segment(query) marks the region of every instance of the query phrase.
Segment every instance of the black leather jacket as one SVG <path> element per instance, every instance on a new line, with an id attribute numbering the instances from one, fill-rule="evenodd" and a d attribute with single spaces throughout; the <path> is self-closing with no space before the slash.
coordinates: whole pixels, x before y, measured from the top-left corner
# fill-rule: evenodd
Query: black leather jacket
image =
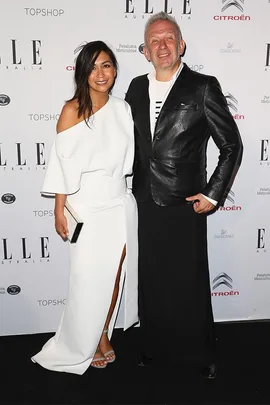
<path id="1" fill-rule="evenodd" d="M 140 76 L 132 80 L 126 96 L 126 101 L 130 104 L 133 116 L 135 129 L 135 142 L 136 148 L 134 165 L 133 192 L 138 202 L 146 201 L 151 195 L 156 204 L 164 206 L 183 203 L 185 197 L 201 193 L 219 202 L 230 185 L 233 177 L 239 164 L 242 153 L 242 144 L 239 132 L 232 116 L 229 111 L 226 100 L 222 93 L 219 83 L 215 77 L 203 75 L 192 71 L 185 64 L 183 69 L 174 84 L 160 112 L 156 125 L 153 140 L 150 131 L 148 81 L 147 75 Z M 206 148 L 210 136 L 212 137 L 220 152 L 218 163 L 208 183 L 206 169 Z"/>

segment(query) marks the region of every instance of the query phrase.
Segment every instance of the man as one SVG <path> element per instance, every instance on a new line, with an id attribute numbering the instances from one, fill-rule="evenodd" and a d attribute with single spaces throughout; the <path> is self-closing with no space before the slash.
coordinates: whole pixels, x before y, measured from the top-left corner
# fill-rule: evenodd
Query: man
<path id="1" fill-rule="evenodd" d="M 129 87 L 126 98 L 131 107 L 135 126 L 135 138 L 136 146 L 133 183 L 133 191 L 138 203 L 139 221 L 139 311 L 142 336 L 142 353 L 138 364 L 147 365 L 151 360 L 161 363 L 173 363 L 181 365 L 185 359 L 199 361 L 202 375 L 207 378 L 215 378 L 213 322 L 208 268 L 206 214 L 212 211 L 217 203 L 221 202 L 229 187 L 240 163 L 242 144 L 237 127 L 228 109 L 226 101 L 216 78 L 191 71 L 181 60 L 185 48 L 180 29 L 175 19 L 163 11 L 152 16 L 146 24 L 144 55 L 154 67 L 154 72 L 134 78 Z M 208 182 L 206 174 L 206 155 L 207 143 L 211 135 L 220 152 L 218 163 Z"/>

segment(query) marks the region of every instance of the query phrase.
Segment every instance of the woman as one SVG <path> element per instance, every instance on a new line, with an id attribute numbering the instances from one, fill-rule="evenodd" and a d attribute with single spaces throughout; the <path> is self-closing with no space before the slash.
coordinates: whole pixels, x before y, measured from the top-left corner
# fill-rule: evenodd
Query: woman
<path id="1" fill-rule="evenodd" d="M 85 45 L 78 56 L 75 69 L 75 79 L 76 87 L 74 97 L 64 105 L 57 126 L 57 136 L 52 148 L 42 192 L 44 194 L 55 194 L 55 229 L 65 240 L 68 236 L 67 220 L 64 214 L 64 205 L 66 200 L 82 219 L 84 223 L 77 242 L 70 245 L 70 274 L 68 300 L 57 332 L 32 359 L 47 369 L 78 374 L 83 374 L 90 365 L 97 368 L 104 368 L 116 358 L 110 340 L 119 307 L 123 286 L 125 279 L 124 330 L 138 321 L 137 312 L 137 209 L 135 200 L 126 184 L 126 177 L 131 174 L 134 154 L 133 122 L 128 104 L 124 101 L 109 95 L 113 87 L 117 74 L 117 61 L 111 49 L 103 41 L 94 41 Z"/>

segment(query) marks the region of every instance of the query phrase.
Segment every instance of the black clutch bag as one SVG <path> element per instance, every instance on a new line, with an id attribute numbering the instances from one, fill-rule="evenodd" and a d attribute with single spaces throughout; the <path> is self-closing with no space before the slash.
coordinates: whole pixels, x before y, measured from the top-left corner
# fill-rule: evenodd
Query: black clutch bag
<path id="1" fill-rule="evenodd" d="M 68 233 L 69 231 L 68 240 L 72 243 L 76 243 L 80 234 L 81 230 L 83 226 L 83 222 L 79 216 L 74 210 L 68 202 L 66 201 L 64 208 L 64 215 L 66 216 L 68 225 Z"/>

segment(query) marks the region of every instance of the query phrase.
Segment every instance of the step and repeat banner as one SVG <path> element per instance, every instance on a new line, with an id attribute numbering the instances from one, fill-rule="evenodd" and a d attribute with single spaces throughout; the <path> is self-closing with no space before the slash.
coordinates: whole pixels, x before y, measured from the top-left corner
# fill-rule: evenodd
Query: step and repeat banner
<path id="1" fill-rule="evenodd" d="M 68 247 L 54 231 L 53 199 L 41 197 L 40 192 L 51 146 L 56 134 L 55 127 L 64 102 L 74 94 L 74 64 L 80 45 L 93 40 L 102 40 L 112 47 L 119 62 L 120 69 L 113 95 L 123 98 L 132 78 L 149 71 L 151 67 L 142 54 L 144 25 L 151 14 L 163 10 L 176 18 L 180 25 L 187 47 L 184 60 L 194 71 L 217 76 L 231 112 L 239 128 L 244 144 L 244 154 L 241 167 L 224 206 L 208 218 L 208 230 L 210 274 L 215 321 L 253 320 L 270 318 L 270 144 L 270 23 L 270 0 L 102 0 L 98 2 L 91 0 L 81 0 L 79 4 L 70 0 L 11 0 L 0 4 L 1 25 L 0 48 L 0 286 L 0 335 L 38 333 L 55 331 L 66 302 L 69 266 Z M 212 173 L 218 158 L 218 151 L 211 140 L 208 149 L 208 174 Z M 123 316 L 122 306 L 116 324 L 121 328 Z"/>

